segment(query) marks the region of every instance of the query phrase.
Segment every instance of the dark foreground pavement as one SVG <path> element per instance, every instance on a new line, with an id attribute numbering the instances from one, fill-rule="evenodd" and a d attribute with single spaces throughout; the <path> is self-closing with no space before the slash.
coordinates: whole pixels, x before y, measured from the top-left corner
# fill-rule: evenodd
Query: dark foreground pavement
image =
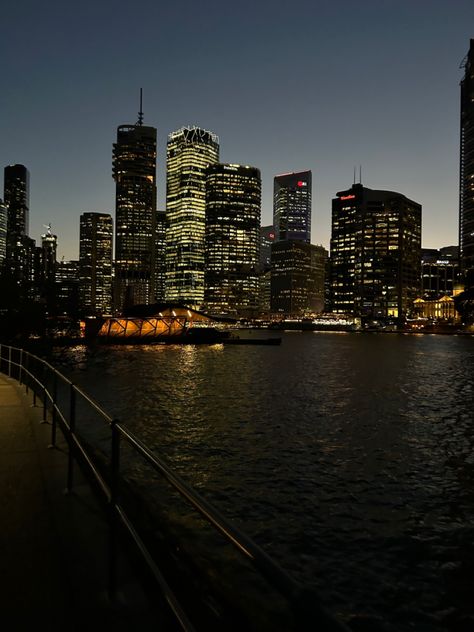
<path id="1" fill-rule="evenodd" d="M 14 631 L 41 629 L 52 632 L 58 630 L 128 630 L 169 629 L 160 618 L 125 559 L 118 560 L 120 572 L 118 598 L 112 602 L 108 596 L 108 527 L 105 514 L 76 467 L 74 491 L 66 495 L 67 447 L 58 431 L 58 448 L 49 449 L 51 426 L 42 422 L 42 408 L 33 406 L 32 398 L 14 381 L 0 374 L 0 617 L 2 629 Z"/>

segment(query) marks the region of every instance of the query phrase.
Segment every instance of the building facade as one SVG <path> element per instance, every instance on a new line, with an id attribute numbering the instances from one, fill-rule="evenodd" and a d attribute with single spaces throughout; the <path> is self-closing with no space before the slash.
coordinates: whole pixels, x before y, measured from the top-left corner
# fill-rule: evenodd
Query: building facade
<path id="1" fill-rule="evenodd" d="M 460 263 L 465 285 L 469 289 L 474 289 L 474 39 L 470 39 L 470 47 L 464 63 L 465 74 L 461 82 L 460 142 L 460 196 L 459 229 Z"/>
<path id="2" fill-rule="evenodd" d="M 113 222 L 110 214 L 89 212 L 81 214 L 80 219 L 79 273 L 80 306 L 83 313 L 91 315 L 100 314 L 110 314 L 112 309 L 112 262 Z"/>
<path id="3" fill-rule="evenodd" d="M 233 164 L 214 164 L 207 167 L 206 182 L 205 286 L 205 305 L 209 313 L 224 313 L 240 315 L 255 315 L 258 310 L 258 282 L 261 203 L 261 177 L 259 169 L 253 167 Z"/>
<path id="4" fill-rule="evenodd" d="M 77 318 L 79 314 L 79 260 L 63 260 L 57 262 L 56 271 L 55 291 L 56 303 L 56 313 L 63 316 L 67 316 L 71 318 Z"/>
<path id="5" fill-rule="evenodd" d="M 34 256 L 35 242 L 29 238 L 29 185 L 30 179 L 28 170 L 24 165 L 16 164 L 5 167 L 4 172 L 4 204 L 7 210 L 6 249 L 6 256 L 5 261 L 19 291 L 26 296 L 31 296 L 33 289 L 34 263 Z"/>
<path id="6" fill-rule="evenodd" d="M 421 205 L 408 199 L 402 194 L 389 191 L 372 190 L 359 184 L 354 184 L 351 189 L 338 193 L 332 204 L 331 261 L 331 302 L 333 311 L 370 319 L 393 319 L 401 322 L 410 312 L 414 299 L 418 297 L 421 289 Z"/>
<path id="7" fill-rule="evenodd" d="M 146 304 L 154 301 L 155 288 L 154 269 L 156 214 L 156 128 L 142 125 L 142 113 L 140 112 L 138 122 L 134 125 L 122 125 L 117 128 L 117 140 L 113 147 L 113 176 L 116 183 L 115 227 L 115 265 L 114 308 L 119 311 L 125 307 L 135 304 Z"/>
<path id="8" fill-rule="evenodd" d="M 166 300 L 170 302 L 182 302 L 192 307 L 200 307 L 204 300 L 205 266 L 206 190 L 206 170 L 208 166 L 217 163 L 219 159 L 219 141 L 217 136 L 211 132 L 195 127 L 184 127 L 169 135 L 167 147 L 166 231 L 166 275 L 165 282 Z"/>
<path id="9" fill-rule="evenodd" d="M 271 313 L 299 317 L 314 313 L 321 313 L 324 308 L 325 281 L 327 261 L 327 250 L 321 246 L 313 245 L 301 240 L 285 240 L 272 243 L 271 294 Z"/>
<path id="10" fill-rule="evenodd" d="M 276 241 L 287 240 L 297 240 L 311 243 L 311 219 L 312 197 L 312 176 L 311 171 L 304 171 L 278 175 L 274 179 L 274 196 L 273 221 Z"/>
<path id="11" fill-rule="evenodd" d="M 0 202 L 0 266 L 2 265 L 6 257 L 7 230 L 7 208 L 1 199 Z"/>
<path id="12" fill-rule="evenodd" d="M 441 298 L 443 296 L 453 296 L 459 281 L 459 258 L 458 254 L 459 250 L 455 245 L 438 249 L 422 249 L 422 298 L 432 300 Z"/>
<path id="13" fill-rule="evenodd" d="M 29 171 L 24 165 L 18 164 L 6 166 L 4 172 L 4 203 L 7 208 L 7 235 L 10 246 L 13 247 L 17 238 L 21 236 L 28 236 L 29 232 Z"/>

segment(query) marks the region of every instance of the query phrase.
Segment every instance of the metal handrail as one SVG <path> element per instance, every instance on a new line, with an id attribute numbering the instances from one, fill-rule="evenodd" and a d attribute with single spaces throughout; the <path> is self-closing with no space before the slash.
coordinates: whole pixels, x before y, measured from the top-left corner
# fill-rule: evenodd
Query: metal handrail
<path id="1" fill-rule="evenodd" d="M 111 510 L 112 521 L 111 526 L 109 569 L 110 594 L 114 597 L 116 592 L 117 520 L 124 526 L 161 589 L 164 597 L 181 628 L 187 632 L 193 632 L 194 628 L 163 576 L 135 527 L 118 501 L 118 492 L 120 473 L 120 446 L 122 438 L 139 454 L 184 498 L 195 508 L 197 512 L 246 558 L 290 603 L 296 600 L 306 591 L 267 554 L 247 536 L 230 523 L 222 514 L 171 470 L 162 460 L 153 453 L 132 433 L 109 415 L 87 394 L 45 360 L 20 348 L 0 344 L 0 373 L 3 361 L 8 363 L 8 376 L 12 378 L 12 367 L 18 367 L 20 385 L 27 375 L 43 394 L 43 422 L 46 422 L 48 402 L 51 408 L 51 448 L 56 446 L 57 417 L 64 435 L 69 444 L 67 491 L 71 491 L 73 480 L 73 453 L 78 453 L 97 483 Z M 76 401 L 78 395 L 111 427 L 111 482 L 107 483 L 75 431 Z M 32 359 L 48 369 L 53 376 L 53 393 L 30 369 Z M 59 378 L 69 389 L 69 420 L 64 414 L 57 402 L 57 383 Z M 329 627 L 323 628 L 341 632 L 348 631 L 347 627 L 313 604 Z M 12 352 L 18 352 L 20 357 L 19 363 L 14 361 Z M 3 357 L 4 348 L 8 349 L 8 358 Z M 37 391 L 32 388 L 36 402 Z"/>

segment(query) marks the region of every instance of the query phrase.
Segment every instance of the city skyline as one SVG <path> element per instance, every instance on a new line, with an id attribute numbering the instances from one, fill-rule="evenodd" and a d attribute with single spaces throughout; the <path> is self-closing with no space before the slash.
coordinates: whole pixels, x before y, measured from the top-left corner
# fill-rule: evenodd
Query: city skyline
<path id="1" fill-rule="evenodd" d="M 423 204 L 423 246 L 436 248 L 457 243 L 459 178 L 459 83 L 464 72 L 459 67 L 474 33 L 474 8 L 470 2 L 417 2 L 364 2 L 356 6 L 342 0 L 338 3 L 298 2 L 291 9 L 283 2 L 241 3 L 239 12 L 210 1 L 198 8 L 187 2 L 161 9 L 146 1 L 141 5 L 147 20 L 137 18 L 131 29 L 120 9 L 121 2 L 83 3 L 65 17 L 56 1 L 43 8 L 26 1 L 5 10 L 5 77 L 4 114 L 0 123 L 2 165 L 24 164 L 30 172 L 30 236 L 39 241 L 43 225 L 51 223 L 58 240 L 58 255 L 67 259 L 78 257 L 80 214 L 86 212 L 114 213 L 114 187 L 110 171 L 111 149 L 118 125 L 134 124 L 139 106 L 139 88 L 144 88 L 144 124 L 158 129 L 157 166 L 158 210 L 164 210 L 166 140 L 169 133 L 187 124 L 213 130 L 221 139 L 221 161 L 254 165 L 262 172 L 262 225 L 271 224 L 273 177 L 281 172 L 307 170 L 313 171 L 313 207 L 312 242 L 329 248 L 331 201 L 337 191 L 350 187 L 362 164 L 362 183 L 370 188 L 400 191 Z M 21 26 L 23 47 L 12 46 Z"/>

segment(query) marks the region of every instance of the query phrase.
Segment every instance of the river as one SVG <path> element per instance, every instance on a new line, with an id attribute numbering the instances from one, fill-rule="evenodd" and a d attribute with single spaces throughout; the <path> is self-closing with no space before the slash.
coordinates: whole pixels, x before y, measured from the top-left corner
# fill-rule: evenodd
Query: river
<path id="1" fill-rule="evenodd" d="M 344 619 L 363 616 L 389 631 L 474 630 L 472 579 L 474 571 L 474 336 L 285 332 L 281 346 L 168 346 L 79 348 L 57 351 L 55 365 L 95 398 L 109 413 L 125 421 L 128 427 L 276 559 L 291 575 L 317 588 L 325 605 Z"/>

